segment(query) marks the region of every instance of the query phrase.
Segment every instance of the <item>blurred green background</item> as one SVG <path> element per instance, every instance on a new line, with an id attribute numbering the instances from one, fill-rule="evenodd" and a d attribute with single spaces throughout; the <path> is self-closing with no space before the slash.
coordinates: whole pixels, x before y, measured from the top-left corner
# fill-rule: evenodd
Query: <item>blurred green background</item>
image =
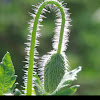
<path id="1" fill-rule="evenodd" d="M 65 3 L 68 3 L 66 8 L 70 8 L 69 13 L 71 13 L 70 17 L 71 17 L 72 20 L 70 30 L 71 30 L 69 40 L 70 40 L 68 48 L 66 51 L 71 68 L 73 69 L 79 66 L 82 66 L 82 70 L 78 75 L 78 80 L 73 82 L 75 83 L 73 84 L 80 84 L 80 88 L 78 88 L 78 91 L 74 94 L 77 95 L 100 95 L 100 44 L 100 0 L 64 0 Z M 28 22 L 33 18 L 29 15 L 28 11 L 29 12 L 33 13 L 32 6 L 32 5 L 36 5 L 40 0 L 0 0 L 0 63 L 5 53 L 8 51 L 10 52 L 13 63 L 15 68 L 15 72 L 18 76 L 17 78 L 17 82 L 21 85 L 17 85 L 17 86 L 20 90 L 22 85 L 23 87 L 23 80 L 22 78 L 24 74 L 23 70 L 23 66 L 26 64 L 24 63 L 26 52 L 25 54 L 24 49 L 27 45 L 23 44 L 27 42 L 27 36 L 29 32 L 28 29 Z M 41 23 L 45 26 L 41 28 L 41 32 L 42 36 L 39 38 L 40 44 L 41 45 L 37 48 L 41 57 L 52 49 L 52 43 L 51 41 L 53 37 L 54 33 L 53 31 L 55 26 L 54 20 L 55 18 L 55 14 L 56 13 L 52 12 L 50 13 L 51 14 L 47 13 L 44 15 L 48 18 Z"/>

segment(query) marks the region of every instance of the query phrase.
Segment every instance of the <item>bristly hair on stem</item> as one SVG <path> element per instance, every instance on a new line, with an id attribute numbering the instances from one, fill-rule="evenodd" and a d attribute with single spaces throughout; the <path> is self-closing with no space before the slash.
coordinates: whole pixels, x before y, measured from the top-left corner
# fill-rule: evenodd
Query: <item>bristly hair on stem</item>
<path id="1" fill-rule="evenodd" d="M 56 27 L 54 33 L 55 31 L 55 34 L 53 40 L 53 49 L 52 51 L 48 53 L 48 55 L 41 57 L 43 58 L 42 61 L 42 68 L 43 66 L 43 65 L 48 57 L 49 54 L 50 56 L 53 52 L 57 51 L 59 53 L 66 51 L 68 41 L 69 29 L 68 29 L 70 25 L 69 22 L 72 20 L 69 17 L 68 8 L 65 8 L 66 4 L 64 4 L 61 0 L 60 2 L 57 0 L 45 0 L 45 1 L 36 6 L 34 10 L 35 14 L 31 13 L 29 14 L 34 18 L 29 22 L 30 26 L 29 28 L 30 32 L 30 35 L 29 33 L 28 38 L 29 42 L 24 44 L 28 45 L 27 46 L 25 49 L 26 53 L 27 51 L 27 56 L 25 57 L 26 61 L 24 61 L 28 64 L 25 65 L 25 68 L 28 68 L 28 71 L 25 71 L 26 75 L 25 73 L 24 80 L 26 81 L 24 81 L 26 93 L 28 95 L 32 95 L 32 90 L 35 95 L 34 87 L 35 85 L 34 81 L 35 79 L 33 76 L 37 73 L 35 72 L 36 64 L 34 60 L 34 59 L 38 59 L 37 54 L 38 56 L 38 53 L 36 49 L 37 46 L 39 46 L 39 41 L 37 39 L 40 35 L 40 31 L 39 33 L 40 27 L 43 25 L 40 25 L 41 21 L 43 21 L 43 18 L 45 18 L 44 13 L 48 12 L 48 7 L 52 10 L 54 10 L 56 14 Z M 40 70 L 43 68 L 38 69 Z M 33 90 L 32 89 L 33 87 Z"/>

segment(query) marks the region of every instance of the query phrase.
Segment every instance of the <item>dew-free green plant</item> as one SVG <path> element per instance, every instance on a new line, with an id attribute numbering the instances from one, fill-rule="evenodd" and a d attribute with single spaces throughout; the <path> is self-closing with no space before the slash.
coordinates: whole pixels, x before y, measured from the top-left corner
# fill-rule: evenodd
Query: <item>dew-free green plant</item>
<path id="1" fill-rule="evenodd" d="M 75 80 L 78 72 L 81 70 L 81 67 L 79 67 L 71 71 L 70 70 L 70 66 L 69 68 L 67 57 L 65 54 L 65 53 L 67 46 L 69 29 L 67 28 L 71 25 L 68 23 L 72 20 L 69 17 L 68 8 L 65 8 L 65 4 L 61 1 L 60 2 L 57 0 L 45 0 L 45 1 L 41 3 L 37 6 L 35 6 L 35 14 L 32 14 L 31 12 L 31 16 L 33 16 L 33 20 L 30 21 L 30 28 L 29 26 L 30 33 L 28 39 L 29 41 L 25 50 L 27 52 L 27 56 L 25 57 L 26 61 L 24 62 L 28 63 L 24 66 L 29 70 L 25 70 L 24 81 L 24 93 L 22 93 L 17 89 L 14 90 L 15 86 L 16 88 L 16 82 L 15 84 L 16 79 L 16 75 L 14 75 L 14 68 L 11 59 L 10 54 L 7 52 L 2 61 L 0 64 L 0 95 L 12 94 L 13 95 L 70 95 L 74 93 L 77 89 L 80 86 L 78 85 L 70 86 L 73 80 Z M 43 13 L 48 12 L 48 7 L 52 10 L 54 10 L 56 14 L 57 20 L 56 18 L 56 22 L 55 35 L 53 41 L 53 50 L 51 50 L 48 54 L 43 56 L 41 59 L 40 63 L 40 67 L 36 67 L 35 59 L 37 59 L 38 52 L 37 52 L 36 48 L 39 44 L 39 43 L 36 38 L 40 36 L 39 31 L 40 24 L 44 17 Z M 37 68 L 38 72 L 36 70 Z"/>

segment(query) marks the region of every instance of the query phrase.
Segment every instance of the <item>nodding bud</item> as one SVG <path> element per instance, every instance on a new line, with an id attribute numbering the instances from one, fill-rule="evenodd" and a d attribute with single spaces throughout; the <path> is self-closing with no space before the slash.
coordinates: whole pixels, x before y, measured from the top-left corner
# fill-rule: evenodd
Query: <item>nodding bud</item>
<path id="1" fill-rule="evenodd" d="M 46 92 L 50 93 L 54 92 L 61 81 L 64 75 L 67 68 L 65 67 L 69 64 L 67 63 L 66 62 L 66 56 L 60 53 L 66 51 L 68 41 L 68 37 L 69 29 L 68 29 L 70 25 L 69 22 L 72 20 L 69 17 L 68 9 L 63 6 L 66 6 L 62 3 L 64 2 L 59 2 L 59 0 L 43 0 L 45 1 L 41 3 L 37 6 L 35 6 L 34 14 L 32 14 L 30 13 L 33 18 L 34 19 L 29 22 L 30 25 L 29 30 L 30 30 L 30 34 L 28 38 L 29 42 L 25 44 L 28 46 L 25 51 L 27 52 L 26 62 L 29 63 L 25 66 L 28 66 L 28 73 L 26 73 L 28 79 L 26 80 L 25 78 L 25 87 L 27 87 L 27 93 L 28 95 L 31 94 L 32 88 L 32 84 L 36 83 L 35 82 L 35 79 L 33 78 L 34 74 L 35 73 L 33 69 L 36 68 L 34 64 L 36 64 L 37 63 L 32 63 L 39 57 L 36 57 L 38 54 L 36 47 L 39 46 L 39 41 L 38 43 L 37 39 L 40 35 L 40 25 L 42 20 L 43 22 L 43 18 L 47 18 L 43 15 L 45 12 L 49 12 L 48 10 L 48 6 L 52 12 L 52 10 L 54 10 L 56 14 L 56 27 L 54 32 L 56 33 L 53 39 L 53 51 L 57 51 L 57 53 L 50 54 L 49 60 L 48 58 L 46 58 L 43 60 L 48 62 L 41 64 L 41 67 L 43 64 L 43 66 L 42 70 L 45 69 L 43 70 L 45 71 L 41 71 L 38 67 L 36 70 L 38 69 L 42 72 L 43 72 L 41 76 L 43 77 L 44 88 Z M 31 71 L 32 69 L 33 71 L 33 72 Z M 26 83 L 27 81 L 27 85 Z"/>
<path id="2" fill-rule="evenodd" d="M 53 55 L 49 57 L 49 60 L 48 58 L 46 65 L 45 63 L 44 72 L 44 87 L 45 91 L 49 93 L 53 93 L 54 92 L 61 81 L 65 73 L 66 65 L 65 58 L 62 54 L 58 53 L 53 53 L 55 54 L 51 54 Z"/>

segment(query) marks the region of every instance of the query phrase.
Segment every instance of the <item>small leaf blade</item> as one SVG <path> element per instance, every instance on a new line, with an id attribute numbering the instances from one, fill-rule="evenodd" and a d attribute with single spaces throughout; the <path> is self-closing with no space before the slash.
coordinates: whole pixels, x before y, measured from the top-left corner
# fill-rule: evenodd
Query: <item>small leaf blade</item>
<path id="1" fill-rule="evenodd" d="M 36 85 L 34 88 L 37 95 L 41 95 L 44 94 L 44 91 L 42 83 L 40 80 L 39 76 L 37 74 L 33 76 L 37 79 L 35 79 Z"/>
<path id="2" fill-rule="evenodd" d="M 79 86 L 80 85 L 75 85 L 73 86 L 72 86 L 68 88 L 69 87 L 64 87 L 59 90 L 54 94 L 52 95 L 71 95 L 76 92 L 76 91 Z"/>
<path id="3" fill-rule="evenodd" d="M 15 83 L 16 77 L 14 74 L 15 74 L 14 67 L 11 59 L 10 54 L 11 53 L 7 52 L 2 60 L 2 62 L 0 64 L 0 95 L 2 95 L 8 91 L 13 85 Z"/>

